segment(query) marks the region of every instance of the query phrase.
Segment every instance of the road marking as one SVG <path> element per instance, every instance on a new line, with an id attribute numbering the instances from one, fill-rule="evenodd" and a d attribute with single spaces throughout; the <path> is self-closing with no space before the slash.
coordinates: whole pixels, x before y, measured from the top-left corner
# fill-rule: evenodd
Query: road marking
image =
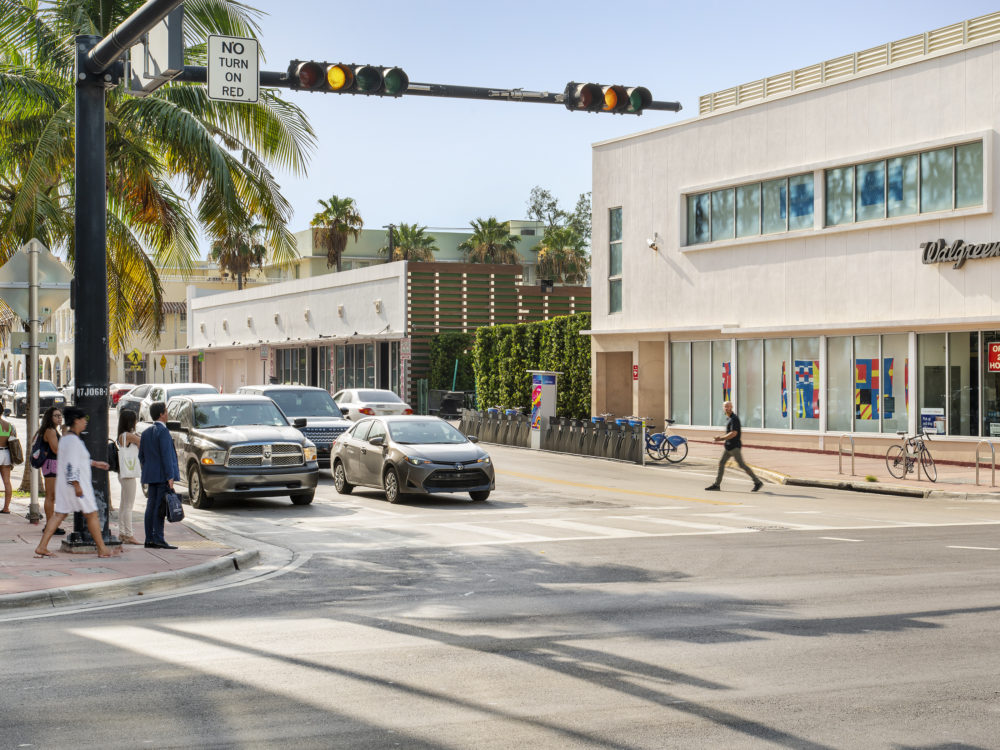
<path id="1" fill-rule="evenodd" d="M 844 538 L 830 537 L 820 537 L 820 539 L 835 541 L 852 542 L 863 542 L 863 540 L 855 539 Z"/>
<path id="2" fill-rule="evenodd" d="M 540 525 L 591 533 L 597 538 L 614 538 L 648 536 L 646 532 L 635 530 L 625 530 L 612 527 L 607 527 L 559 519 L 533 519 L 529 522 L 533 525 Z"/>
<path id="3" fill-rule="evenodd" d="M 658 518 L 647 516 L 632 516 L 628 517 L 622 516 L 613 517 L 613 518 L 634 519 L 649 523 L 695 529 L 706 531 L 717 531 L 721 530 L 728 531 L 734 528 L 721 524 L 711 524 Z"/>
<path id="4" fill-rule="evenodd" d="M 719 512 L 717 513 L 698 513 L 693 515 L 700 517 L 712 517 L 722 519 L 731 519 L 761 523 L 779 525 L 798 530 L 824 530 L 830 528 L 827 524 L 821 526 L 789 522 L 786 521 L 782 522 L 771 519 L 765 519 L 738 514 L 733 514 L 726 512 Z"/>
<path id="5" fill-rule="evenodd" d="M 511 541 L 521 541 L 525 542 L 538 541 L 549 541 L 549 537 L 524 533 L 515 533 L 467 523 L 442 523 L 436 525 L 451 529 L 489 536 Z"/>
<path id="6" fill-rule="evenodd" d="M 1000 551 L 1000 548 L 969 546 L 949 545 L 948 548 L 955 549 L 980 550 L 989 551 Z"/>
<path id="7" fill-rule="evenodd" d="M 743 503 L 712 500 L 679 496 L 663 493 L 589 484 L 534 475 L 502 470 L 497 470 L 497 474 L 512 476 L 537 482 L 546 482 L 554 484 L 607 492 L 607 491 L 640 496 L 665 498 L 673 500 L 714 505 L 743 505 Z"/>

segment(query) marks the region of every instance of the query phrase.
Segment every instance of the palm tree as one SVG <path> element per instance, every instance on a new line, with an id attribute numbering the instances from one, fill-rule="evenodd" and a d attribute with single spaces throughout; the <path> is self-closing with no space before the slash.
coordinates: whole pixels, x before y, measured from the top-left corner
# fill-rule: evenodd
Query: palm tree
<path id="1" fill-rule="evenodd" d="M 211 246 L 211 259 L 219 265 L 220 269 L 237 277 L 237 290 L 243 290 L 243 278 L 253 268 L 261 269 L 268 254 L 268 248 L 262 243 L 261 236 L 265 227 L 261 224 L 233 226 L 226 237 L 214 241 Z"/>
<path id="2" fill-rule="evenodd" d="M 469 239 L 459 244 L 458 249 L 464 253 L 468 262 L 477 263 L 515 264 L 520 262 L 520 258 L 516 251 L 515 245 L 521 240 L 520 236 L 510 234 L 509 222 L 499 222 L 494 216 L 484 220 L 480 218 L 470 222 L 473 232 Z"/>
<path id="3" fill-rule="evenodd" d="M 401 223 L 389 230 L 394 232 L 393 251 L 392 260 L 406 260 L 416 262 L 432 261 L 434 257 L 433 253 L 439 250 L 434 236 L 425 234 L 427 227 L 421 227 L 416 224 Z M 389 246 L 384 246 L 378 250 L 380 255 L 388 255 Z"/>
<path id="4" fill-rule="evenodd" d="M 570 284 L 582 284 L 586 282 L 590 261 L 585 242 L 573 228 L 555 226 L 546 230 L 537 257 L 539 278 L 549 278 L 555 281 Z"/>
<path id="5" fill-rule="evenodd" d="M 328 268 L 335 265 L 338 272 L 342 271 L 342 256 L 347 244 L 348 238 L 351 234 L 357 240 L 363 227 L 363 221 L 352 198 L 348 197 L 343 198 L 333 195 L 328 201 L 318 200 L 323 210 L 315 214 L 312 220 L 314 242 L 326 251 Z"/>
<path id="6" fill-rule="evenodd" d="M 116 352 L 136 329 L 156 339 L 162 316 L 162 291 L 156 267 L 190 268 L 199 255 L 197 239 L 199 232 L 218 241 L 227 236 L 229 227 L 256 216 L 277 261 L 296 256 L 295 242 L 285 225 L 293 210 L 281 194 L 270 164 L 303 174 L 314 134 L 300 109 L 281 100 L 273 90 L 262 89 L 257 104 L 210 101 L 204 86 L 173 82 L 142 98 L 130 97 L 122 84 L 106 93 L 107 145 L 107 254 L 111 349 Z M 80 33 L 105 36 L 141 5 L 142 0 L 60 0 L 43 4 L 35 0 L 0 0 L 0 264 L 32 236 L 65 255 L 71 265 L 76 261 L 73 240 L 74 193 L 74 37 Z M 260 12 L 232 0 L 202 0 L 187 4 L 185 16 L 186 64 L 206 65 L 206 35 L 258 36 Z"/>

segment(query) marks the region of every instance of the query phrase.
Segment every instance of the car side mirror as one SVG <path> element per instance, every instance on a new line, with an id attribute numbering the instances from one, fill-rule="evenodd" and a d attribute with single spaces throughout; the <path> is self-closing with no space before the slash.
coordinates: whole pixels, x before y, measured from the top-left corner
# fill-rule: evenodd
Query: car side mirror
<path id="1" fill-rule="evenodd" d="M 467 436 L 466 436 L 469 442 L 473 443 L 477 443 L 479 442 L 479 438 L 477 436 L 473 435 L 469 435 Z"/>
<path id="2" fill-rule="evenodd" d="M 378 446 L 382 446 L 385 442 L 384 436 L 375 436 L 368 441 L 371 445 Z"/>
<path id="3" fill-rule="evenodd" d="M 306 427 L 307 423 L 307 419 L 302 417 L 294 419 L 292 424 L 295 428 L 300 429 Z"/>
<path id="4" fill-rule="evenodd" d="M 168 430 L 172 432 L 177 431 L 183 431 L 180 421 L 167 421 L 166 424 Z"/>

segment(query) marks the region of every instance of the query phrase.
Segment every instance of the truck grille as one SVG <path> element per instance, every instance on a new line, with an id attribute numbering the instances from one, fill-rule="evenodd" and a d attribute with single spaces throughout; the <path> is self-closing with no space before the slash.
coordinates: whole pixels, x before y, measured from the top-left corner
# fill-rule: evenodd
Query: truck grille
<path id="1" fill-rule="evenodd" d="M 298 466 L 304 464 L 302 447 L 294 443 L 274 443 L 272 444 L 252 444 L 236 446 L 230 449 L 226 463 L 226 467 L 279 467 Z"/>

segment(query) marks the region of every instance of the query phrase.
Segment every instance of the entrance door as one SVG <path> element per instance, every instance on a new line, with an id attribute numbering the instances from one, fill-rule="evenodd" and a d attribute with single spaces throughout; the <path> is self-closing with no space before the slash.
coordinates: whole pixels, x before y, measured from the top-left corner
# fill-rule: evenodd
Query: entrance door
<path id="1" fill-rule="evenodd" d="M 319 347 L 310 347 L 308 350 L 308 362 L 307 385 L 316 387 L 319 383 Z"/>
<path id="2" fill-rule="evenodd" d="M 390 349 L 389 342 L 378 342 L 377 368 L 376 372 L 377 382 L 376 387 L 380 389 L 391 389 L 389 368 L 390 364 Z"/>

